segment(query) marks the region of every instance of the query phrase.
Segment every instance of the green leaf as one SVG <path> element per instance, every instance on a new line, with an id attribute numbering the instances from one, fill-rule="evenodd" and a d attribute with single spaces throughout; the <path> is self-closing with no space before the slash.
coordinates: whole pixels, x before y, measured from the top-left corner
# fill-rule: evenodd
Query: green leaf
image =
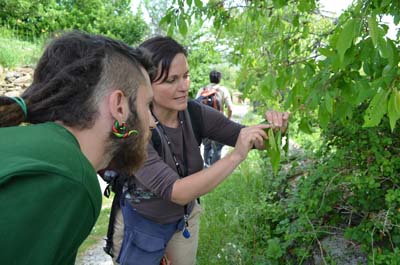
<path id="1" fill-rule="evenodd" d="M 315 0 L 299 0 L 299 2 L 298 9 L 302 12 L 306 12 L 310 11 L 315 8 Z"/>
<path id="2" fill-rule="evenodd" d="M 304 24 L 303 27 L 302 36 L 304 39 L 308 37 L 310 28 L 309 28 L 308 24 Z"/>
<path id="3" fill-rule="evenodd" d="M 174 32 L 174 28 L 175 28 L 173 24 L 171 23 L 168 28 L 167 33 L 168 36 L 172 36 Z"/>
<path id="4" fill-rule="evenodd" d="M 186 35 L 188 31 L 188 27 L 186 22 L 184 18 L 182 17 L 181 16 L 178 20 L 178 24 L 179 32 L 180 32 L 182 36 L 186 36 Z"/>
<path id="5" fill-rule="evenodd" d="M 309 122 L 305 117 L 303 118 L 302 118 L 299 124 L 299 127 L 300 131 L 304 132 L 305 133 L 309 134 L 313 133 L 312 127 L 311 127 Z"/>
<path id="6" fill-rule="evenodd" d="M 192 4 L 192 0 L 186 0 L 187 6 L 190 7 L 191 7 Z"/>
<path id="7" fill-rule="evenodd" d="M 278 8 L 276 9 L 284 7 L 286 5 L 286 1 L 284 0 L 273 0 L 273 2 L 274 8 Z"/>
<path id="8" fill-rule="evenodd" d="M 363 127 L 372 127 L 377 126 L 380 122 L 383 116 L 387 111 L 387 105 L 388 91 L 382 90 L 384 89 L 379 89 L 378 93 L 377 93 L 371 101 L 367 110 L 364 116 L 364 122 Z"/>
<path id="9" fill-rule="evenodd" d="M 395 102 L 394 106 L 397 113 L 400 114 L 400 91 L 398 91 L 397 90 L 395 99 L 394 103 Z"/>
<path id="10" fill-rule="evenodd" d="M 354 105 L 357 105 L 363 102 L 368 98 L 372 97 L 374 95 L 375 91 L 372 89 L 371 88 L 369 82 L 365 81 L 367 80 L 363 80 L 359 82 L 358 81 L 355 85 L 358 93 L 358 95 L 354 103 Z"/>
<path id="11" fill-rule="evenodd" d="M 380 8 L 382 9 L 387 7 L 392 1 L 393 0 L 383 0 L 381 3 Z"/>
<path id="12" fill-rule="evenodd" d="M 378 49 L 380 53 L 381 57 L 385 58 L 389 58 L 390 57 L 391 47 L 388 47 L 386 40 L 383 38 L 379 38 L 378 41 Z"/>
<path id="13" fill-rule="evenodd" d="M 171 17 L 172 13 L 171 12 L 167 12 L 165 16 L 163 17 L 162 18 L 159 22 L 159 25 L 168 24 L 171 22 Z"/>
<path id="14" fill-rule="evenodd" d="M 389 54 L 388 61 L 389 59 L 389 64 L 393 67 L 397 66 L 399 62 L 399 53 L 394 43 L 391 39 L 387 39 L 387 45 L 389 50 Z"/>
<path id="15" fill-rule="evenodd" d="M 388 114 L 391 130 L 393 132 L 397 121 L 400 117 L 400 92 L 396 90 L 398 89 L 393 89 L 390 95 L 388 103 Z"/>
<path id="16" fill-rule="evenodd" d="M 267 151 L 267 154 L 270 159 L 271 165 L 273 172 L 274 175 L 276 175 L 280 167 L 281 153 L 281 133 L 280 131 L 274 132 L 273 128 L 267 128 L 266 131 L 268 135 L 268 139 L 264 141 L 265 146 Z"/>
<path id="17" fill-rule="evenodd" d="M 268 132 L 268 138 L 270 146 L 270 147 L 272 150 L 276 150 L 277 148 L 274 135 L 273 129 L 269 129 Z"/>
<path id="18" fill-rule="evenodd" d="M 281 245 L 279 239 L 275 238 L 274 238 L 267 240 L 267 248 L 266 253 L 267 257 L 271 259 L 278 260 L 284 253 L 281 247 Z"/>
<path id="19" fill-rule="evenodd" d="M 266 75 L 260 84 L 260 88 L 263 96 L 266 97 L 271 97 L 273 96 L 273 92 L 275 89 L 277 85 L 276 86 L 276 81 L 274 77 L 273 76 L 269 74 L 270 75 Z"/>
<path id="20" fill-rule="evenodd" d="M 299 15 L 296 15 L 293 17 L 292 24 L 294 27 L 298 27 L 299 25 Z"/>
<path id="21" fill-rule="evenodd" d="M 326 129 L 329 121 L 330 117 L 329 113 L 326 107 L 326 104 L 321 104 L 319 108 L 318 114 L 319 124 L 321 128 Z"/>
<path id="22" fill-rule="evenodd" d="M 353 107 L 349 104 L 345 102 L 343 102 L 337 106 L 335 116 L 340 118 L 341 121 L 345 126 L 349 121 L 350 123 L 353 116 Z"/>
<path id="23" fill-rule="evenodd" d="M 333 99 L 330 95 L 329 93 L 326 93 L 324 98 L 326 110 L 327 110 L 329 114 L 332 114 L 333 112 L 333 103 L 334 103 Z"/>
<path id="24" fill-rule="evenodd" d="M 201 0 L 194 0 L 195 6 L 198 8 L 202 8 L 203 6 L 203 4 Z"/>
<path id="25" fill-rule="evenodd" d="M 351 47 L 353 41 L 356 36 L 356 30 L 358 26 L 359 22 L 355 19 L 351 19 L 346 22 L 346 23 L 343 28 L 343 29 L 340 34 L 336 44 L 336 48 L 338 51 L 340 57 L 340 61 L 343 62 L 345 52 Z"/>
<path id="26" fill-rule="evenodd" d="M 322 47 L 318 49 L 319 53 L 322 55 L 323 55 L 328 58 L 335 55 L 335 54 L 336 53 L 328 48 L 324 48 Z"/>
<path id="27" fill-rule="evenodd" d="M 368 17 L 368 21 L 369 33 L 373 42 L 374 46 L 376 47 L 378 43 L 378 33 L 379 35 L 378 29 L 378 25 L 376 20 L 376 16 L 375 15 Z"/>

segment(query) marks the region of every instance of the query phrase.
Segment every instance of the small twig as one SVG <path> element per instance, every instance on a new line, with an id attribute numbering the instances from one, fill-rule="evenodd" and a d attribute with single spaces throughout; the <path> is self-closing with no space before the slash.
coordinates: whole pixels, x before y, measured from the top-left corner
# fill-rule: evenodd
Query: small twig
<path id="1" fill-rule="evenodd" d="M 348 226 L 350 226 L 352 219 L 353 212 L 351 209 L 348 223 Z"/>
<path id="2" fill-rule="evenodd" d="M 314 236 L 319 246 L 320 251 L 321 253 L 321 257 L 323 261 L 324 264 L 327 265 L 327 264 L 324 257 L 323 249 L 321 243 L 318 238 L 315 230 L 313 225 L 308 216 L 307 214 L 306 216 L 307 220 L 311 226 Z"/>
<path id="3" fill-rule="evenodd" d="M 386 229 L 387 222 L 389 213 L 390 213 L 390 209 L 388 209 L 388 211 L 386 213 L 384 223 L 383 228 Z"/>

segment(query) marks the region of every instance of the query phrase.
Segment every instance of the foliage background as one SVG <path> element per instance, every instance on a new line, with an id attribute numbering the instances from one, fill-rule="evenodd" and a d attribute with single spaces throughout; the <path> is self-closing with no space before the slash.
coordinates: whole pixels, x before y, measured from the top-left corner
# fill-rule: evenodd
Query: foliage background
<path id="1" fill-rule="evenodd" d="M 321 244 L 321 240 L 331 235 L 342 236 L 360 248 L 367 256 L 371 264 L 399 264 L 399 219 L 398 182 L 400 171 L 398 165 L 400 153 L 398 148 L 400 107 L 399 31 L 392 39 L 387 36 L 388 27 L 383 21 L 383 16 L 390 16 L 396 26 L 400 22 L 400 2 L 384 0 L 357 0 L 337 19 L 328 18 L 319 11 L 319 2 L 311 0 L 289 1 L 276 0 L 266 1 L 208 1 L 176 0 L 161 21 L 168 27 L 169 34 L 184 35 L 191 34 L 188 28 L 199 21 L 212 26 L 212 32 L 218 43 L 225 43 L 229 48 L 223 58 L 239 68 L 235 86 L 252 100 L 260 102 L 260 113 L 271 107 L 291 111 L 292 121 L 300 134 L 319 131 L 322 143 L 309 157 L 313 163 L 307 170 L 306 176 L 296 181 L 296 190 L 287 190 L 287 180 L 283 177 L 271 182 L 273 189 L 266 187 L 266 202 L 260 201 L 261 211 L 265 210 L 265 216 L 257 221 L 257 225 L 268 227 L 268 237 L 260 240 L 269 248 L 275 249 L 275 256 L 266 253 L 264 257 L 268 264 L 297 264 L 306 262 L 313 254 L 314 248 L 321 250 L 323 264 L 335 262 Z"/>
<path id="2" fill-rule="evenodd" d="M 66 30 L 77 29 L 93 33 L 99 33 L 123 40 L 129 44 L 135 44 L 141 41 L 148 31 L 148 27 L 142 17 L 141 13 L 133 14 L 130 9 L 130 0 L 117 0 L 113 1 L 103 0 L 0 0 L 0 25 L 13 30 L 17 36 L 27 40 L 33 40 L 36 38 L 45 38 L 49 35 L 59 31 Z"/>

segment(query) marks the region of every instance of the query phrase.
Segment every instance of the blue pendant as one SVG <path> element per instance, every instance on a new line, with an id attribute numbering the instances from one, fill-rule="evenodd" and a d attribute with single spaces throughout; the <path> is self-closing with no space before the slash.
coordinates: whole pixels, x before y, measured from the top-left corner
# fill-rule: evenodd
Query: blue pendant
<path id="1" fill-rule="evenodd" d="M 187 228 L 184 228 L 183 233 L 184 238 L 188 239 L 188 237 L 189 239 L 191 235 L 190 234 L 190 233 Z"/>

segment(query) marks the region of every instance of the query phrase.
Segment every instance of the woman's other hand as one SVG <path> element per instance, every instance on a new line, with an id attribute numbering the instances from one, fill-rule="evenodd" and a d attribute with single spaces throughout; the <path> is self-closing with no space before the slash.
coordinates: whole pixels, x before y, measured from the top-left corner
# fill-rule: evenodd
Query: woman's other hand
<path id="1" fill-rule="evenodd" d="M 256 125 L 243 128 L 240 132 L 234 149 L 231 155 L 237 155 L 241 162 L 246 158 L 249 151 L 254 147 L 258 149 L 264 149 L 264 139 L 267 139 L 267 135 L 264 129 L 271 128 L 271 125 L 263 124 L 259 124 L 261 125 Z"/>
<path id="2" fill-rule="evenodd" d="M 287 127 L 288 129 L 288 124 L 289 116 L 290 116 L 288 112 L 279 112 L 272 110 L 271 111 L 267 111 L 265 114 L 265 118 L 267 122 L 268 121 L 272 128 L 278 128 L 280 129 L 282 133 L 286 133 Z"/>

